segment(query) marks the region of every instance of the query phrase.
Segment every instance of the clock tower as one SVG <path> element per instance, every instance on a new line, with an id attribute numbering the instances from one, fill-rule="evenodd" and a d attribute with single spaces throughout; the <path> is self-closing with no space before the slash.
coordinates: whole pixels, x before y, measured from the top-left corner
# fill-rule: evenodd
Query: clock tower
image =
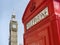
<path id="1" fill-rule="evenodd" d="M 17 45 L 17 37 L 18 25 L 17 23 L 15 14 L 13 13 L 11 18 L 9 28 L 10 28 L 9 33 L 10 31 L 9 43 L 9 45 Z"/>

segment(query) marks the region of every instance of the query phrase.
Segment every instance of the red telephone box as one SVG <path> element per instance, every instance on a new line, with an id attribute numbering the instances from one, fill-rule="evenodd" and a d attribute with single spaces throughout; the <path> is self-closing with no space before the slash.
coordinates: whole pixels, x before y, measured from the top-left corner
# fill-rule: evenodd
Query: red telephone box
<path id="1" fill-rule="evenodd" d="M 25 30 L 24 35 L 24 45 L 60 45 L 60 6 L 59 2 L 51 0 L 30 0 L 30 1 L 25 11 L 23 16 L 22 21 L 24 25 L 24 32 Z"/>

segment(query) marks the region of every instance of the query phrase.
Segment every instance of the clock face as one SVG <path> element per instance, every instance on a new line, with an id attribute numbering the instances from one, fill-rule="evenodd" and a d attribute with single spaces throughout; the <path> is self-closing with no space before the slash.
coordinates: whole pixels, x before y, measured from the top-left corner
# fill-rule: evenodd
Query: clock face
<path id="1" fill-rule="evenodd" d="M 11 26 L 14 28 L 16 28 L 16 25 L 14 24 Z"/>

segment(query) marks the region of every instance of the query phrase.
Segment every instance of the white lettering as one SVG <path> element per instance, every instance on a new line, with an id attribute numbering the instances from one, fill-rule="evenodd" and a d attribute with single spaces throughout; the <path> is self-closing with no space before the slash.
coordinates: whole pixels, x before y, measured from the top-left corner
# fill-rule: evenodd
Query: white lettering
<path id="1" fill-rule="evenodd" d="M 48 7 L 47 7 L 43 10 L 36 16 L 30 21 L 26 24 L 26 28 L 28 29 L 34 25 L 36 24 L 43 19 L 48 16 Z"/>

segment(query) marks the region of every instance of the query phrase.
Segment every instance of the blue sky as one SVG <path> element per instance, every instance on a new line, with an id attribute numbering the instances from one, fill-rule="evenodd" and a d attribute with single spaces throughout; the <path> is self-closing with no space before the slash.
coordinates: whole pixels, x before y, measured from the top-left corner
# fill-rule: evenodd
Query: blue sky
<path id="1" fill-rule="evenodd" d="M 22 22 L 22 17 L 25 9 L 29 1 L 30 0 L 0 0 L 0 45 L 9 45 L 9 24 L 13 10 L 13 7 L 16 13 L 16 18 L 18 22 L 18 45 L 21 43 L 23 43 L 23 36 L 24 28 Z"/>

